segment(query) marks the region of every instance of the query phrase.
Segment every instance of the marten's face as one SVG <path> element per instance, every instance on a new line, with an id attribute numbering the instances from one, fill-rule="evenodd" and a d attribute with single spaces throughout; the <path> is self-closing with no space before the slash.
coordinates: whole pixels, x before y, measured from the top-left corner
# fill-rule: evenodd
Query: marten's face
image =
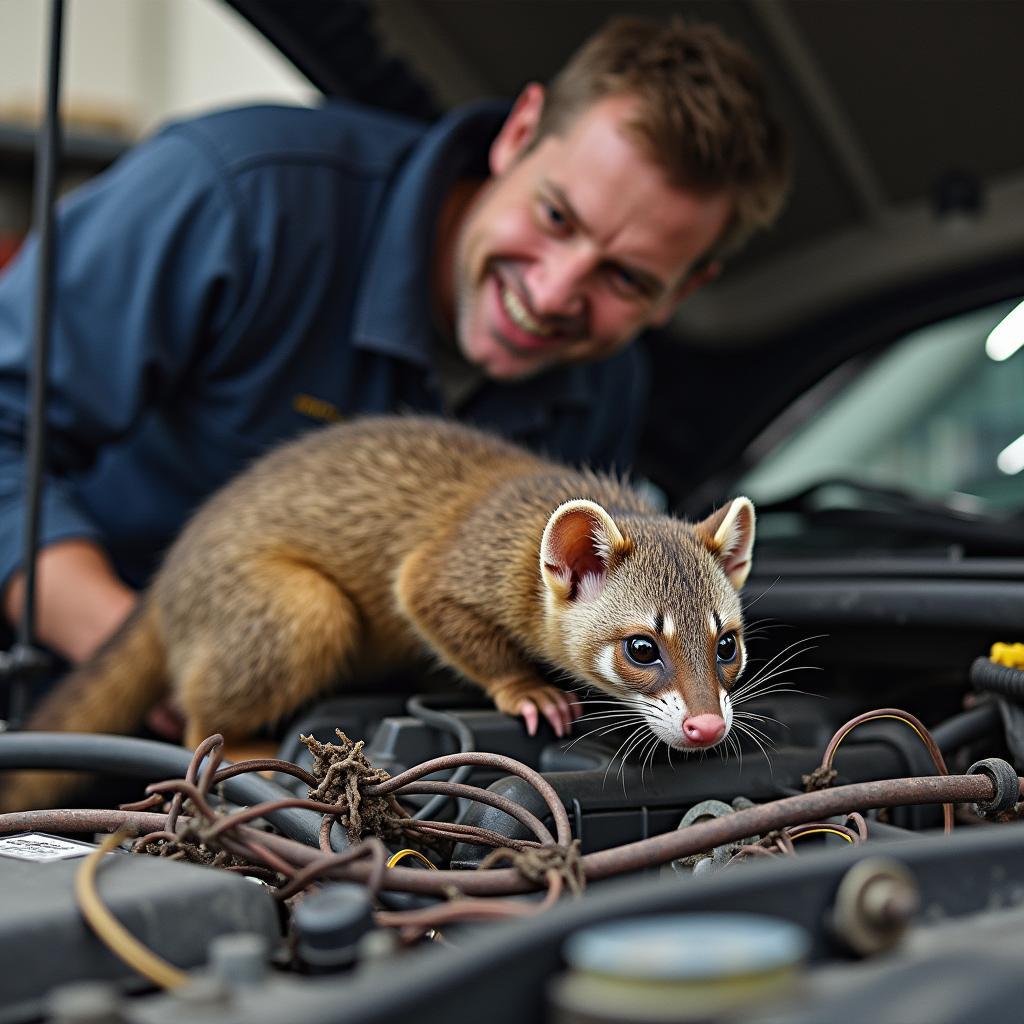
<path id="1" fill-rule="evenodd" d="M 726 740 L 734 718 L 731 692 L 747 663 L 739 592 L 749 572 L 754 535 L 754 509 L 749 500 L 741 496 L 696 525 L 661 515 L 620 516 L 617 524 L 600 505 L 586 499 L 569 499 L 551 513 L 541 539 L 540 568 L 548 620 L 563 646 L 551 659 L 567 672 L 614 695 L 624 709 L 603 713 L 617 725 L 634 723 L 668 745 L 683 750 L 706 749 Z"/>
<path id="2" fill-rule="evenodd" d="M 465 213 L 454 252 L 454 318 L 462 355 L 494 379 L 518 379 L 554 364 L 601 358 L 621 347 L 645 327 L 665 321 L 684 296 L 713 274 L 689 272 L 724 230 L 733 209 L 728 195 L 699 195 L 673 187 L 661 169 L 624 131 L 636 101 L 624 95 L 602 99 L 575 118 L 562 134 L 547 134 L 533 144 L 533 134 L 543 102 L 543 91 L 536 85 L 522 95 L 491 150 L 492 175 Z"/>
<path id="3" fill-rule="evenodd" d="M 732 706 L 729 694 L 742 674 L 747 660 L 740 599 L 712 555 L 681 533 L 680 542 L 670 547 L 658 543 L 652 555 L 644 538 L 636 538 L 636 548 L 620 568 L 611 570 L 601 593 L 588 602 L 584 593 L 572 608 L 565 609 L 564 634 L 572 651 L 572 666 L 576 674 L 618 698 L 633 718 L 669 747 L 682 750 L 706 749 L 724 741 L 732 725 Z"/>

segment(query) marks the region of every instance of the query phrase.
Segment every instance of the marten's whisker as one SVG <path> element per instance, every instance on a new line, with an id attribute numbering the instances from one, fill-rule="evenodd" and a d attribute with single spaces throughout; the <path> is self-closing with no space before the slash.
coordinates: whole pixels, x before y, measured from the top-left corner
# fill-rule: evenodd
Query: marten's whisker
<path id="1" fill-rule="evenodd" d="M 772 693 L 786 692 L 803 694 L 810 696 L 821 696 L 788 685 L 786 681 L 791 673 L 802 671 L 823 671 L 819 666 L 801 666 L 775 673 L 763 680 L 759 680 L 757 686 L 731 694 L 730 698 L 734 705 L 756 698 L 762 697 Z M 773 683 L 772 680 L 785 676 L 783 682 Z"/>
<path id="2" fill-rule="evenodd" d="M 773 589 L 782 577 L 776 577 L 765 589 L 762 593 L 748 602 L 744 602 L 744 611 L 747 611 L 755 605 Z"/>
<path id="3" fill-rule="evenodd" d="M 627 759 L 640 744 L 645 743 L 646 737 L 642 730 L 639 735 L 631 741 L 629 745 L 623 752 L 620 759 L 620 766 L 617 775 L 622 781 L 624 795 L 626 786 L 625 769 Z"/>
<path id="4" fill-rule="evenodd" d="M 606 735 L 635 724 L 642 725 L 646 724 L 641 716 L 635 716 L 631 718 L 626 718 L 621 721 L 617 721 L 610 723 L 604 723 L 578 737 L 574 738 L 570 743 L 561 748 L 564 752 L 570 749 L 582 740 L 595 735 L 602 736 Z"/>
<path id="5" fill-rule="evenodd" d="M 773 768 L 770 756 L 765 744 L 755 734 L 750 731 L 750 727 L 743 723 L 734 721 L 734 728 L 738 731 L 748 736 L 762 752 L 769 767 L 770 772 L 773 776 Z"/>
<path id="6" fill-rule="evenodd" d="M 641 770 L 641 786 L 645 789 L 645 769 L 649 765 L 653 772 L 653 760 L 658 747 L 661 742 L 658 737 L 653 735 L 642 753 Z"/>
<path id="7" fill-rule="evenodd" d="M 646 727 L 645 724 L 641 724 L 621 743 L 619 747 L 610 759 L 604 773 L 602 786 L 607 783 L 607 776 L 617 757 L 631 740 Z"/>

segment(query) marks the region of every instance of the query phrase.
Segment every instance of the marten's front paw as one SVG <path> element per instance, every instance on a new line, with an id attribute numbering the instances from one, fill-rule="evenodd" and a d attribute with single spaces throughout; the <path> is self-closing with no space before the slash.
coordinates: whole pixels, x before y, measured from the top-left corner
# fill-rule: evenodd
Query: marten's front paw
<path id="1" fill-rule="evenodd" d="M 539 724 L 539 715 L 543 714 L 560 738 L 570 731 L 573 721 L 582 714 L 582 706 L 576 699 L 558 688 L 542 683 L 534 676 L 511 676 L 497 682 L 487 689 L 498 709 L 506 714 L 523 717 L 529 735 L 535 735 Z"/>

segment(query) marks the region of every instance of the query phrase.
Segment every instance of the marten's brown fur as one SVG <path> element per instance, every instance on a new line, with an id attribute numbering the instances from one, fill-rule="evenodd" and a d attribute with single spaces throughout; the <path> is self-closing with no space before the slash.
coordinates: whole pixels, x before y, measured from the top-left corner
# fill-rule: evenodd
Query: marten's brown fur
<path id="1" fill-rule="evenodd" d="M 641 704 L 652 731 L 676 747 L 706 746 L 723 738 L 731 717 L 726 692 L 744 665 L 739 589 L 747 575 L 753 538 L 753 509 L 747 498 L 736 499 L 702 523 L 692 525 L 660 513 L 634 489 L 605 475 L 568 469 L 477 430 L 431 418 L 383 417 L 326 427 L 272 451 L 210 498 L 183 530 L 132 618 L 104 649 L 55 688 L 30 721 L 30 729 L 131 733 L 154 704 L 170 691 L 184 713 L 189 746 L 215 731 L 237 739 L 283 717 L 340 679 L 400 666 L 431 653 L 486 691 L 500 710 L 511 714 L 566 705 L 565 693 L 543 681 L 536 668 L 544 664 Z M 3 788 L 6 807 L 46 806 L 61 794 L 53 775 L 19 772 Z M 685 732 L 683 722 L 712 720 L 716 729 Z M 629 640 L 638 636 L 653 644 L 658 663 L 641 663 L 652 649 Z M 735 638 L 738 653 L 730 662 L 719 657 Z"/>

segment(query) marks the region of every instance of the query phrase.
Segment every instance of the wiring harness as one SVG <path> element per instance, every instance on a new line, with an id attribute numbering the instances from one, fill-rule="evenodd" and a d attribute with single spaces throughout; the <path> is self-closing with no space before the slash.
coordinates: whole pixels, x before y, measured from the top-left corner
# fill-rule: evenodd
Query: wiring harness
<path id="1" fill-rule="evenodd" d="M 861 812 L 876 808 L 920 804 L 944 804 L 946 831 L 953 829 L 953 804 L 972 804 L 987 815 L 1012 814 L 1020 801 L 1022 781 L 1008 763 L 992 758 L 972 766 L 964 775 L 950 775 L 932 734 L 912 715 L 892 707 L 854 717 L 834 734 L 817 769 L 804 778 L 809 791 L 696 821 L 675 831 L 583 855 L 572 835 L 568 813 L 554 790 L 540 773 L 508 756 L 470 751 L 434 758 L 392 777 L 368 762 L 362 746 L 338 730 L 336 743 L 302 737 L 313 758 L 312 771 L 283 759 L 267 758 L 222 764 L 223 739 L 211 735 L 193 753 L 183 776 L 149 784 L 146 799 L 114 809 L 61 809 L 0 815 L 0 834 L 29 830 L 116 833 L 83 866 L 78 893 L 83 912 L 99 935 L 130 964 L 157 984 L 171 987 L 183 981 L 173 965 L 157 965 L 102 913 L 92 879 L 104 850 L 130 835 L 135 853 L 196 862 L 252 876 L 271 887 L 284 908 L 325 881 L 359 884 L 377 905 L 373 922 L 410 944 L 454 922 L 509 919 L 541 914 L 568 894 L 579 895 L 588 882 L 663 865 L 717 849 L 732 848 L 728 864 L 756 857 L 794 854 L 799 839 L 827 833 L 855 845 L 868 839 L 870 825 Z M 938 775 L 833 785 L 835 751 L 854 728 L 877 719 L 896 719 L 911 728 L 928 748 Z M 418 818 L 404 807 L 403 798 L 424 794 L 479 802 L 505 812 L 525 827 L 533 838 L 517 839 L 465 823 Z M 550 815 L 552 829 L 533 812 L 496 793 L 466 783 L 427 779 L 431 774 L 466 767 L 484 768 L 520 777 L 536 792 Z M 241 807 L 226 803 L 219 794 L 230 780 L 265 772 L 284 773 L 307 785 L 307 796 L 278 795 Z M 288 809 L 318 816 L 316 845 L 268 829 L 267 822 Z M 492 850 L 476 871 L 453 871 L 442 868 L 452 843 L 474 843 Z M 391 909 L 396 896 L 405 893 L 438 901 L 409 909 Z"/>

